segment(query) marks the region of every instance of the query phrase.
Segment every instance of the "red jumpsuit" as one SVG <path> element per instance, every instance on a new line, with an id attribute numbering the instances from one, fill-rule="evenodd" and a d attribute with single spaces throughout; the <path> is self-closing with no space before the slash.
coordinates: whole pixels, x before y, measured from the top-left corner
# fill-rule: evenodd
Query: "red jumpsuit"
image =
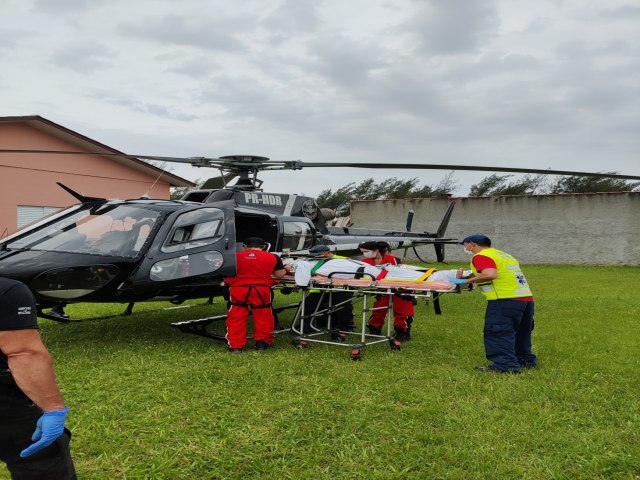
<path id="1" fill-rule="evenodd" d="M 236 276 L 225 279 L 225 283 L 230 286 L 230 298 L 231 306 L 228 312 L 226 323 L 227 329 L 226 337 L 230 348 L 242 348 L 247 344 L 246 325 L 250 306 L 254 322 L 254 329 L 253 338 L 257 341 L 263 341 L 270 345 L 273 341 L 274 321 L 271 302 L 271 286 L 277 283 L 272 277 L 272 272 L 283 268 L 280 258 L 271 253 L 259 250 L 245 250 L 236 253 Z"/>
<path id="2" fill-rule="evenodd" d="M 409 328 L 414 315 L 414 308 L 412 300 L 406 300 L 396 295 L 392 296 L 392 304 L 394 319 L 394 327 L 396 330 L 405 331 Z M 374 327 L 381 328 L 384 324 L 387 313 L 386 309 L 382 308 L 373 311 L 368 323 Z M 399 258 L 389 254 L 385 254 L 378 265 L 385 264 L 397 265 L 401 263 Z M 387 307 L 389 303 L 389 295 L 382 295 L 379 299 L 374 302 L 373 308 L 383 307 Z M 363 258 L 362 262 L 375 266 L 375 258 Z"/>

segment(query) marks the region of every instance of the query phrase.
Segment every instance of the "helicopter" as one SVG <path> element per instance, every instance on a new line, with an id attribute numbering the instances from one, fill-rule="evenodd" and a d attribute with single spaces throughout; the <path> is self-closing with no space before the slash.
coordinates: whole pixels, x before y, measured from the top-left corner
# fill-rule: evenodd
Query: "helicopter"
<path id="1" fill-rule="evenodd" d="M 497 171 L 562 175 L 584 175 L 638 179 L 624 175 L 513 168 L 391 163 L 370 164 L 350 163 L 314 163 L 298 161 L 275 161 L 263 156 L 236 155 L 217 158 L 195 157 L 187 158 L 125 155 L 130 158 L 185 163 L 198 167 L 212 167 L 220 170 L 221 176 L 207 181 L 203 188 L 187 192 L 180 200 L 151 199 L 144 197 L 126 200 L 117 200 L 85 196 L 60 183 L 58 184 L 80 202 L 29 225 L 0 241 L 0 275 L 22 281 L 28 285 L 36 297 L 39 316 L 58 321 L 71 321 L 62 308 L 70 303 L 129 303 L 124 315 L 128 315 L 136 302 L 166 300 L 178 305 L 188 299 L 210 298 L 225 295 L 224 278 L 235 274 L 235 254 L 246 237 L 258 236 L 266 240 L 266 250 L 279 254 L 304 256 L 317 243 L 328 245 L 331 250 L 348 255 L 358 253 L 358 243 L 372 240 L 388 242 L 393 249 L 434 244 L 437 259 L 444 262 L 444 245 L 458 243 L 458 239 L 444 237 L 455 203 L 450 203 L 436 232 L 411 232 L 411 213 L 405 231 L 377 230 L 328 226 L 333 213 L 318 206 L 314 198 L 301 195 L 264 192 L 257 173 L 269 170 L 299 170 L 303 168 L 341 167 Z M 83 152 L 16 150 L 0 150 L 1 153 L 88 154 Z M 123 154 L 96 153 L 103 156 Z"/>

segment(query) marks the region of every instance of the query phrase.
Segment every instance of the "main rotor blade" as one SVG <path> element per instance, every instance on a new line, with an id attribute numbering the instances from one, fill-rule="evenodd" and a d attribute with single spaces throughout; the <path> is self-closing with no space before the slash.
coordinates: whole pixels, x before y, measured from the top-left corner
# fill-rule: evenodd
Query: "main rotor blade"
<path id="1" fill-rule="evenodd" d="M 610 173 L 600 173 L 543 169 L 500 167 L 461 165 L 435 164 L 391 163 L 363 163 L 341 162 L 300 162 L 300 167 L 304 168 L 309 167 L 339 168 L 344 167 L 352 168 L 406 169 L 444 170 L 467 171 L 505 172 L 514 173 L 526 173 L 552 175 L 584 176 L 614 178 L 633 180 L 640 180 L 640 176 L 636 176 Z"/>
<path id="2" fill-rule="evenodd" d="M 204 167 L 221 168 L 227 171 L 253 171 L 280 170 L 298 170 L 306 167 L 311 168 L 352 168 L 383 169 L 474 171 L 572 176 L 582 176 L 602 178 L 615 178 L 627 180 L 640 180 L 640 176 L 601 172 L 599 173 L 561 170 L 503 167 L 439 164 L 396 163 L 366 163 L 344 162 L 305 162 L 297 160 L 279 161 L 269 159 L 265 157 L 243 156 L 234 156 L 218 158 L 198 157 L 178 157 L 139 155 L 134 155 L 122 153 L 113 153 L 43 150 L 0 150 L 0 153 L 31 153 L 81 155 L 118 156 L 127 158 L 152 160 L 190 164 L 197 167 Z"/>
<path id="3" fill-rule="evenodd" d="M 106 152 L 45 150 L 25 149 L 0 149 L 0 153 L 31 154 L 85 155 L 86 156 L 104 156 L 121 157 L 133 159 L 140 159 L 189 164 L 196 167 L 201 167 L 222 168 L 229 171 L 246 171 L 279 170 L 285 169 L 292 170 L 300 169 L 298 160 L 290 161 L 283 161 L 271 160 L 268 158 L 249 155 L 240 155 L 217 158 L 213 157 L 179 157 L 148 155 L 138 155 L 122 153 Z"/>
<path id="4" fill-rule="evenodd" d="M 31 153 L 38 154 L 53 154 L 74 155 L 97 156 L 115 156 L 128 158 L 154 160 L 161 161 L 185 163 L 195 165 L 201 163 L 205 166 L 207 161 L 223 161 L 216 158 L 192 157 L 172 157 L 164 156 L 142 155 L 136 155 L 123 153 L 101 152 L 91 152 L 48 150 L 11 149 L 1 149 L 0 153 L 8 153 L 27 154 Z"/>

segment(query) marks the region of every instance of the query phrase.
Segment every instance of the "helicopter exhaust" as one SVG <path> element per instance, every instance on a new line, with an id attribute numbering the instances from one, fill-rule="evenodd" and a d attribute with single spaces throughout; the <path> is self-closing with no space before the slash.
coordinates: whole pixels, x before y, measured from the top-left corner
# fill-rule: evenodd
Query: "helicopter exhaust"
<path id="1" fill-rule="evenodd" d="M 329 208 L 321 208 L 320 211 L 326 222 L 334 219 L 336 218 L 336 214 L 334 210 Z"/>

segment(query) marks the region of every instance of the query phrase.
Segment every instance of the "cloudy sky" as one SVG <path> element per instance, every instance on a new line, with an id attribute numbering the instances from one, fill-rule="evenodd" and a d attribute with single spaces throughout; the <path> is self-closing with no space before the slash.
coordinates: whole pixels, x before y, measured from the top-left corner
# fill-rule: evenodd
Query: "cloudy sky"
<path id="1" fill-rule="evenodd" d="M 640 176 L 640 3 L 636 0 L 253 0 L 238 1 L 202 0 L 1 0 L 0 5 L 0 116 L 37 114 L 119 150 L 138 155 L 215 156 L 250 153 L 280 159 L 310 161 L 441 163 L 621 172 Z M 325 188 L 337 188 L 367 178 L 420 178 L 422 184 L 436 184 L 449 172 L 343 169 L 309 170 L 263 174 L 266 190 L 316 195 Z M 467 195 L 469 187 L 488 174 L 456 173 L 457 195 Z M 192 180 L 207 178 L 209 172 L 179 165 L 172 172 Z"/>

